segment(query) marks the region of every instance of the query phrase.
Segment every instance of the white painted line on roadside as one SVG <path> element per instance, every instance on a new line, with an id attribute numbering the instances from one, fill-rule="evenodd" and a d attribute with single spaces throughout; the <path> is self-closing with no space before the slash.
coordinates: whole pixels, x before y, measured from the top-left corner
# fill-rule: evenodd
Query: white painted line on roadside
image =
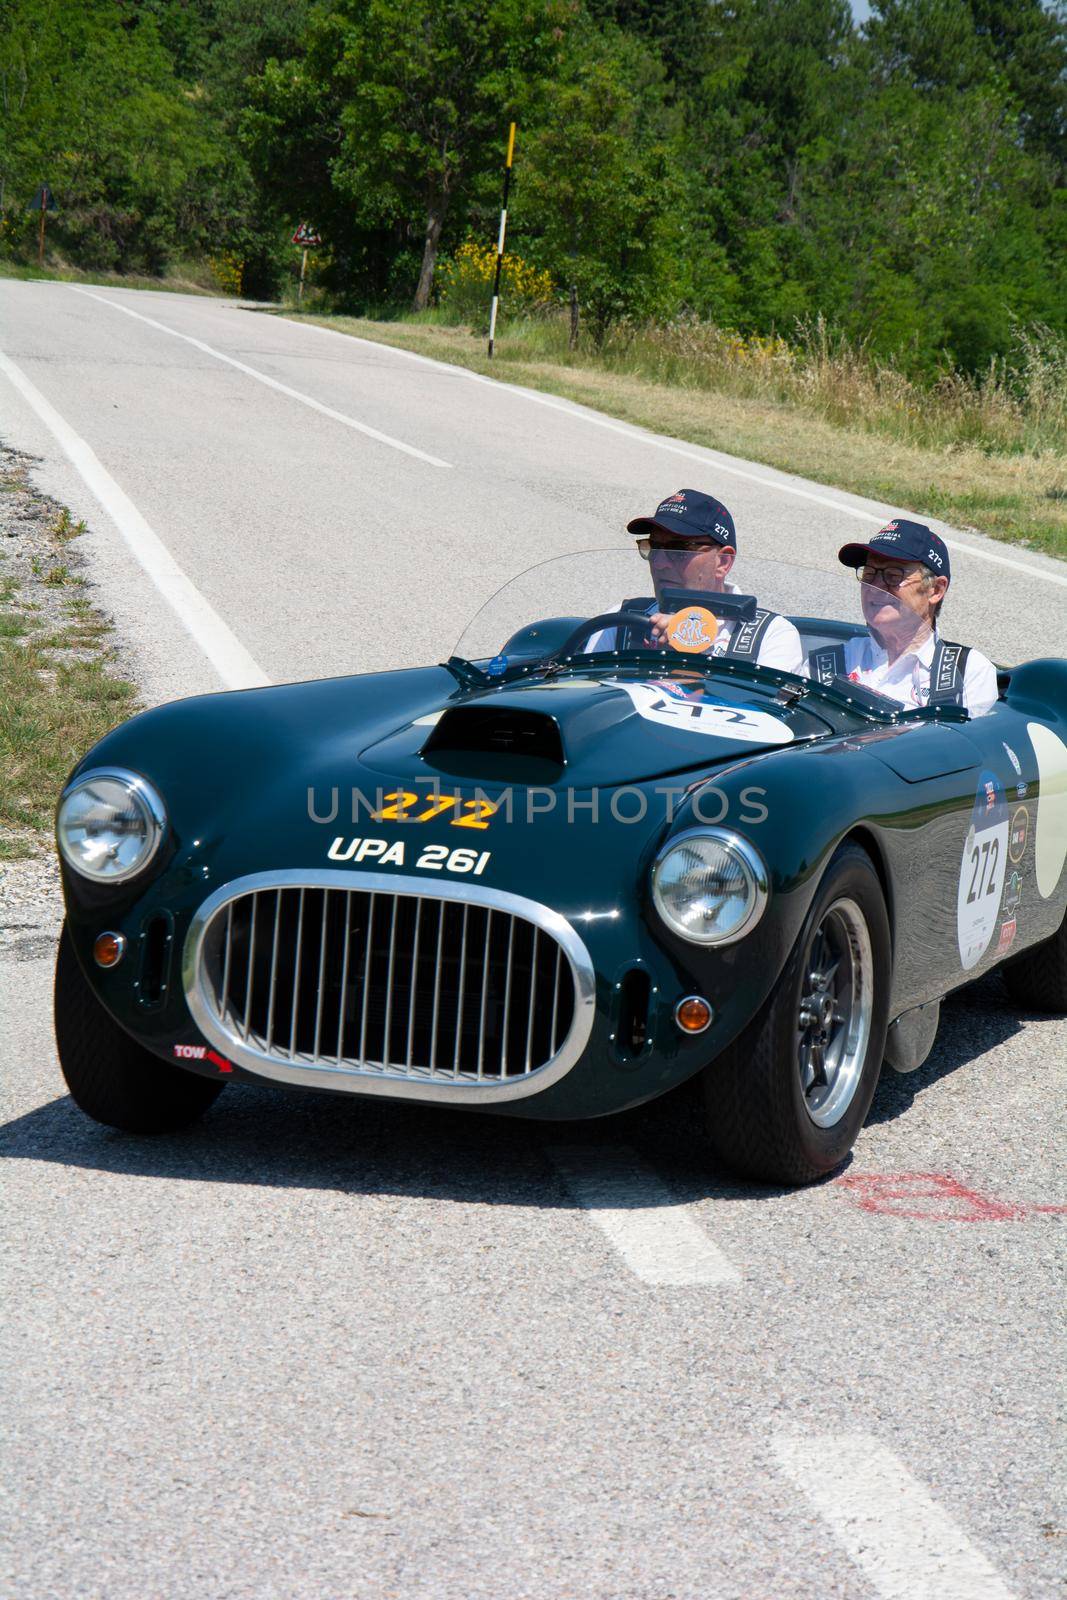
<path id="1" fill-rule="evenodd" d="M 800 1436 L 781 1434 L 772 1440 L 772 1452 L 785 1475 L 811 1501 L 845 1551 L 865 1575 L 882 1600 L 1012 1600 L 1011 1594 L 991 1564 L 935 1502 L 924 1485 L 907 1471 L 897 1456 L 870 1434 Z"/>
<path id="2" fill-rule="evenodd" d="M 879 525 L 897 513 L 888 505 L 883 513 L 874 513 L 856 507 L 843 500 L 779 480 L 776 476 L 736 465 L 710 446 L 702 453 L 634 425 L 622 424 L 570 403 L 393 345 L 381 343 L 311 323 L 297 323 L 287 318 L 278 318 L 297 327 L 303 327 L 379 351 L 383 350 L 510 393 L 530 402 L 558 411 L 572 418 L 708 466 L 708 455 L 714 456 L 714 468 L 772 490 L 797 497 Z M 952 537 L 946 537 L 945 542 L 950 550 L 1013 569 L 1060 586 L 1067 586 L 1067 577 L 1034 565 L 989 551 Z"/>
<path id="3" fill-rule="evenodd" d="M 710 1239 L 688 1206 L 676 1203 L 655 1173 L 627 1148 L 605 1149 L 595 1147 L 553 1146 L 546 1150 L 576 1202 L 586 1210 L 633 1272 L 645 1284 L 668 1287 L 736 1283 L 741 1274 Z"/>
<path id="4" fill-rule="evenodd" d="M 366 436 L 435 467 L 451 469 L 451 464 L 340 412 L 189 335 L 182 333 L 119 302 L 75 285 L 68 285 L 73 291 L 106 305 L 192 346 L 215 359 L 227 364 L 258 382 Z"/>
<path id="5" fill-rule="evenodd" d="M 7 355 L 0 350 L 0 369 L 46 426 L 122 536 L 131 552 L 229 689 L 266 686 L 270 681 L 256 662 L 171 556 L 169 551 L 91 449 Z"/>

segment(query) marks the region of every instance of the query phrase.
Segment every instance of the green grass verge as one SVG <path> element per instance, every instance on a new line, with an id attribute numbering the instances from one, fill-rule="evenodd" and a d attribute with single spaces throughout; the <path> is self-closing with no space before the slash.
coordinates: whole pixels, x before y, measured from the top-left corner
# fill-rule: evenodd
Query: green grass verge
<path id="1" fill-rule="evenodd" d="M 63 512 L 50 530 L 56 558 L 36 556 L 24 576 L 12 576 L 9 559 L 0 553 L 0 859 L 13 860 L 37 854 L 50 838 L 56 797 L 71 767 L 104 733 L 139 709 L 136 689 L 118 675 L 111 643 L 111 627 L 89 602 L 84 583 L 59 556 L 76 532 Z"/>
<path id="2" fill-rule="evenodd" d="M 691 381 L 692 367 L 680 366 L 678 381 L 657 380 L 589 350 L 569 355 L 535 327 L 505 330 L 497 342 L 495 360 L 488 361 L 484 337 L 428 319 L 383 322 L 333 315 L 300 313 L 288 306 L 284 314 L 586 404 L 617 418 L 686 441 L 755 461 L 900 508 L 945 520 L 955 526 L 1067 560 L 1067 457 L 1057 448 L 997 450 L 956 440 L 938 445 L 916 441 L 914 419 L 902 419 L 898 438 L 883 414 L 865 425 L 862 410 L 856 410 L 850 424 L 828 417 L 825 399 L 811 406 L 732 391 L 728 373 L 721 388 Z"/>
<path id="3" fill-rule="evenodd" d="M 86 271 L 70 266 L 47 265 L 43 268 L 0 260 L 0 278 L 28 281 L 49 281 L 180 293 L 218 297 L 226 293 L 218 284 L 211 281 L 209 272 L 199 263 L 190 263 L 186 271 L 179 265 L 172 273 L 159 277 L 143 274 L 124 274 Z"/>

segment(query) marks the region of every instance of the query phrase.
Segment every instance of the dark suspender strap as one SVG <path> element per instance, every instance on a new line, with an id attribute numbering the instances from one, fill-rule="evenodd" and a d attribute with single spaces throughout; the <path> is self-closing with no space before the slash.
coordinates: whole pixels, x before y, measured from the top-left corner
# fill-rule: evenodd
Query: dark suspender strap
<path id="1" fill-rule="evenodd" d="M 835 678 L 846 676 L 845 646 L 841 643 L 811 651 L 808 656 L 809 676 L 823 686 L 829 686 Z"/>
<path id="2" fill-rule="evenodd" d="M 758 609 L 752 620 L 738 623 L 735 627 L 725 653 L 729 657 L 746 657 L 752 659 L 756 659 L 764 636 L 771 623 L 776 619 L 776 612 Z"/>
<path id="3" fill-rule="evenodd" d="M 969 647 L 938 638 L 931 665 L 929 705 L 963 704 L 966 664 L 970 651 Z"/>

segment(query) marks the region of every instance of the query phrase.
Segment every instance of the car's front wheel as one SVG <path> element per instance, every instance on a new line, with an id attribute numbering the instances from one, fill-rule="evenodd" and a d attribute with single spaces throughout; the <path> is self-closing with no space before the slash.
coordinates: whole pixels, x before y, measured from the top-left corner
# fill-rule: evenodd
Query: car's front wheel
<path id="1" fill-rule="evenodd" d="M 73 1099 L 82 1110 L 99 1122 L 130 1132 L 155 1133 L 174 1131 L 197 1119 L 214 1101 L 224 1086 L 166 1063 L 139 1044 L 117 1024 L 99 1002 L 83 974 L 68 927 L 64 924 L 58 952 L 54 991 L 54 1020 L 60 1066 Z"/>
<path id="2" fill-rule="evenodd" d="M 733 1044 L 704 1071 L 709 1140 L 719 1157 L 738 1174 L 772 1183 L 798 1184 L 814 1181 L 836 1168 L 850 1152 L 869 1108 L 883 1059 L 888 1013 L 891 943 L 884 895 L 872 861 L 860 846 L 846 843 L 833 855 L 786 968 L 761 1012 Z"/>

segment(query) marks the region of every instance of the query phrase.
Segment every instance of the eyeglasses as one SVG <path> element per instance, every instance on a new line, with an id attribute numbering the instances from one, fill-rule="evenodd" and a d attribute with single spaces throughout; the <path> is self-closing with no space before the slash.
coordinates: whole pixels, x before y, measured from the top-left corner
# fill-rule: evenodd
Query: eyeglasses
<path id="1" fill-rule="evenodd" d="M 921 568 L 909 572 L 897 567 L 877 567 L 870 564 L 854 569 L 858 581 L 872 586 L 880 582 L 889 592 L 896 592 L 912 577 L 922 577 Z"/>
<path id="2" fill-rule="evenodd" d="M 715 541 L 690 539 L 675 541 L 653 541 L 649 538 L 637 538 L 636 543 L 638 551 L 643 559 L 650 560 L 653 553 L 676 555 L 683 553 L 687 555 L 723 547 Z"/>

